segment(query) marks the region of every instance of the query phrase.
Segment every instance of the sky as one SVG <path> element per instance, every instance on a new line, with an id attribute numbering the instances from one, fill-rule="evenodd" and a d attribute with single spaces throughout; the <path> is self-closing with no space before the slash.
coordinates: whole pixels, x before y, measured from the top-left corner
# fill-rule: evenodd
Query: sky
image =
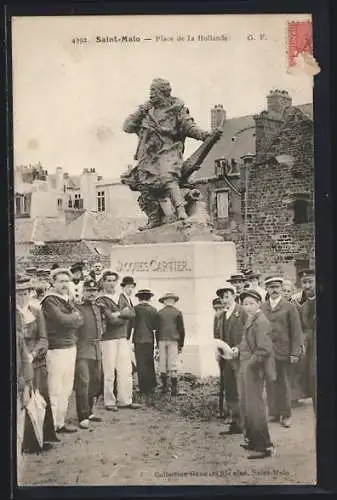
<path id="1" fill-rule="evenodd" d="M 52 174 L 59 165 L 70 174 L 79 175 L 84 168 L 93 168 L 105 178 L 116 179 L 134 162 L 133 157 L 137 144 L 137 136 L 122 132 L 123 120 L 148 98 L 148 90 L 153 77 L 167 78 L 171 83 L 173 95 L 182 99 L 199 125 L 208 131 L 210 127 L 210 109 L 216 104 L 223 104 L 228 118 L 256 113 L 266 108 L 266 95 L 274 88 L 288 90 L 295 105 L 312 101 L 312 78 L 305 75 L 290 75 L 287 71 L 287 21 L 309 19 L 309 15 L 255 15 L 124 16 L 17 17 L 13 19 L 13 87 L 14 165 L 40 162 Z M 96 37 L 118 36 L 138 36 L 141 42 L 119 43 L 96 43 Z M 198 34 L 229 37 L 228 41 L 197 41 Z M 191 154 L 199 145 L 198 141 L 188 140 L 185 155 Z M 87 43 L 72 43 L 72 39 L 86 37 Z M 186 41 L 189 34 L 194 40 Z M 179 36 L 185 39 L 178 41 Z"/>

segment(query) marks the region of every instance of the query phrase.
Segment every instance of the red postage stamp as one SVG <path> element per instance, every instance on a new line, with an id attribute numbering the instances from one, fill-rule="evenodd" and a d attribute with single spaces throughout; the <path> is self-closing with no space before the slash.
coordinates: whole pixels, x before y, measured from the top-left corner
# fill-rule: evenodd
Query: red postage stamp
<path id="1" fill-rule="evenodd" d="M 296 65 L 296 58 L 300 55 L 313 55 L 312 28 L 312 23 L 310 19 L 305 21 L 296 21 L 288 22 L 287 32 L 288 40 L 288 66 L 290 69 Z"/>

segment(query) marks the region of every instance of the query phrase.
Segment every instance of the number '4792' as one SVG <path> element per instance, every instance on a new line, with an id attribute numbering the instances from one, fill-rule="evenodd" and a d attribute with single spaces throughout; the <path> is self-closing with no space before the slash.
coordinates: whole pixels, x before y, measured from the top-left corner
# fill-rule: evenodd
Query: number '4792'
<path id="1" fill-rule="evenodd" d="M 82 44 L 86 44 L 88 41 L 87 37 L 75 37 L 72 39 L 72 43 L 76 45 Z"/>

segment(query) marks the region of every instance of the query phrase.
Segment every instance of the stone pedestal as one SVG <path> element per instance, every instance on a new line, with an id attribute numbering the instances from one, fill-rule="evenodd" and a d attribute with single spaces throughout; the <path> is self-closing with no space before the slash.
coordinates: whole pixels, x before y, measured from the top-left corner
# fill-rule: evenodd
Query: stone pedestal
<path id="1" fill-rule="evenodd" d="M 189 241 L 185 242 L 140 244 L 113 246 L 111 254 L 111 267 L 117 271 L 120 276 L 131 275 L 135 278 L 137 285 L 136 290 L 143 288 L 150 288 L 155 295 L 151 303 L 158 309 L 163 306 L 158 302 L 159 297 L 168 291 L 174 291 L 180 298 L 177 307 L 183 312 L 186 334 L 185 345 L 182 356 L 182 371 L 200 376 L 218 375 L 218 367 L 215 360 L 213 340 L 213 317 L 212 300 L 215 296 L 215 292 L 231 274 L 236 272 L 236 255 L 234 243 L 221 241 Z"/>

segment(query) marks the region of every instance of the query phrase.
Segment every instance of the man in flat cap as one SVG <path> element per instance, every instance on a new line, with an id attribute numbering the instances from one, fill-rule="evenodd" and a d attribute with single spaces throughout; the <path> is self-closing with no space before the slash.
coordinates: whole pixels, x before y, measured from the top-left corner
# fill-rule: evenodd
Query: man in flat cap
<path id="1" fill-rule="evenodd" d="M 137 133 L 139 140 L 135 158 L 138 162 L 136 169 L 137 171 L 138 183 L 142 192 L 147 190 L 154 195 L 159 202 L 160 208 L 165 217 L 165 222 L 173 222 L 176 218 L 184 220 L 188 217 L 185 208 L 185 201 L 180 190 L 179 183 L 183 161 L 184 144 L 187 137 L 203 141 L 212 134 L 203 130 L 196 125 L 187 108 L 182 100 L 171 96 L 171 86 L 169 82 L 161 78 L 156 78 L 151 82 L 149 101 L 139 106 L 137 110 L 126 119 L 123 125 L 124 133 Z M 149 227 L 153 227 L 150 220 Z M 222 133 L 219 129 L 219 138 Z"/>
<path id="2" fill-rule="evenodd" d="M 240 303 L 240 299 L 239 297 L 241 292 L 244 288 L 246 281 L 245 275 L 242 273 L 235 273 L 237 274 L 232 274 L 228 280 L 227 280 L 230 284 L 234 286 L 236 290 L 236 295 L 235 299 L 237 303 Z"/>
<path id="3" fill-rule="evenodd" d="M 227 343 L 231 347 L 239 345 L 242 337 L 247 316 L 241 305 L 236 303 L 236 288 L 229 282 L 223 285 L 216 293 L 221 300 L 224 306 L 224 310 L 221 316 L 220 327 L 220 339 Z M 239 366 L 238 360 L 229 360 L 221 359 L 220 364 L 220 406 L 223 400 L 223 392 L 225 393 L 225 397 L 230 413 L 231 420 L 228 431 L 221 432 L 222 435 L 229 434 L 241 434 L 242 432 L 239 403 L 238 380 L 237 381 Z"/>
<path id="4" fill-rule="evenodd" d="M 309 295 L 312 295 L 312 290 L 315 289 L 315 271 L 309 268 L 299 271 L 298 276 L 301 286 L 301 291 L 293 295 L 292 299 L 300 308 L 304 303 Z"/>
<path id="5" fill-rule="evenodd" d="M 271 336 L 275 353 L 276 373 L 276 381 L 267 384 L 267 392 L 269 412 L 270 421 L 280 422 L 282 426 L 287 428 L 291 426 L 291 388 L 290 384 L 291 370 L 291 365 L 299 361 L 304 340 L 299 313 L 295 305 L 285 299 L 282 294 L 283 278 L 276 276 L 272 276 L 265 279 L 265 284 L 269 298 L 262 305 L 261 309 L 270 322 L 272 327 Z"/>
<path id="6" fill-rule="evenodd" d="M 77 308 L 75 308 L 69 297 L 69 283 L 72 278 L 70 271 L 64 268 L 57 268 L 52 271 L 50 276 L 52 284 L 52 288 L 48 291 L 42 300 L 41 305 L 43 314 L 45 319 L 48 342 L 48 348 L 46 360 L 47 366 L 49 395 L 54 421 L 56 431 L 65 433 L 76 432 L 76 428 L 65 424 L 65 419 L 68 407 L 68 402 L 73 389 L 76 355 L 77 330 L 83 324 L 83 319 Z"/>
<path id="7" fill-rule="evenodd" d="M 101 375 L 101 341 L 103 330 L 101 311 L 99 307 L 95 304 L 97 293 L 97 285 L 95 281 L 89 278 L 84 284 L 82 303 L 78 305 L 79 310 L 83 318 L 83 325 L 79 327 L 77 334 L 77 350 L 75 376 L 76 405 L 79 422 L 79 426 L 84 429 L 88 429 L 90 422 L 96 422 L 102 419 L 94 414 L 94 402 L 98 396 L 100 387 Z"/>

